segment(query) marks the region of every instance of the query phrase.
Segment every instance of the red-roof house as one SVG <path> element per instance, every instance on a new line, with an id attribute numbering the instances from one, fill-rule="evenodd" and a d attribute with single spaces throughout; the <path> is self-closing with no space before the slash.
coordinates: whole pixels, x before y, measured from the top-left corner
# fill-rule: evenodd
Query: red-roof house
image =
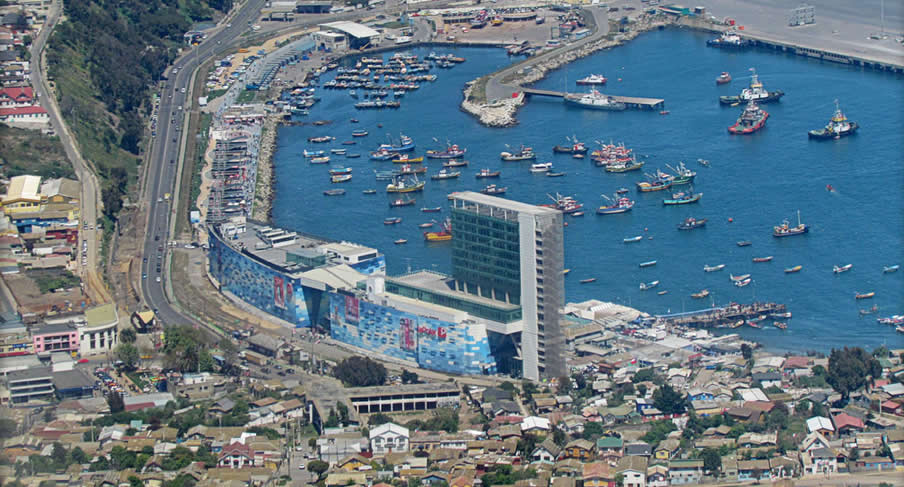
<path id="1" fill-rule="evenodd" d="M 50 119 L 46 110 L 39 106 L 19 106 L 21 107 L 0 108 L 0 122 L 10 123 L 19 122 L 45 122 Z"/>
<path id="2" fill-rule="evenodd" d="M 832 417 L 836 432 L 840 435 L 849 434 L 853 432 L 864 430 L 864 425 L 863 421 L 846 413 L 841 413 Z"/>
<path id="3" fill-rule="evenodd" d="M 239 442 L 235 442 L 223 447 L 219 455 L 217 466 L 220 468 L 241 468 L 254 466 L 254 456 L 250 446 Z"/>
<path id="4" fill-rule="evenodd" d="M 25 87 L 7 87 L 0 89 L 0 108 L 22 107 L 34 105 L 35 101 L 33 91 L 31 87 L 23 86 Z"/>
<path id="5" fill-rule="evenodd" d="M 904 405 L 891 400 L 887 400 L 881 404 L 882 413 L 883 412 L 900 416 L 904 416 Z"/>

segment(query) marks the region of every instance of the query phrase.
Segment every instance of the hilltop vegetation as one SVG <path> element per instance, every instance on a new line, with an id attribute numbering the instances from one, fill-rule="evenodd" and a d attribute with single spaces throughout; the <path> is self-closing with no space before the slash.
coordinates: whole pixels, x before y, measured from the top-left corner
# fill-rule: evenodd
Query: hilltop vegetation
<path id="1" fill-rule="evenodd" d="M 103 184 L 106 217 L 114 219 L 121 204 L 105 204 L 121 200 L 129 186 L 121 184 L 123 171 L 130 182 L 134 180 L 144 143 L 146 117 L 150 115 L 152 107 L 149 101 L 150 89 L 183 46 L 183 34 L 191 28 L 192 22 L 211 20 L 231 8 L 233 0 L 70 0 L 65 3 L 65 18 L 55 29 L 48 45 L 47 58 L 50 79 L 54 81 L 62 114 L 78 141 L 85 159 L 93 163 Z"/>

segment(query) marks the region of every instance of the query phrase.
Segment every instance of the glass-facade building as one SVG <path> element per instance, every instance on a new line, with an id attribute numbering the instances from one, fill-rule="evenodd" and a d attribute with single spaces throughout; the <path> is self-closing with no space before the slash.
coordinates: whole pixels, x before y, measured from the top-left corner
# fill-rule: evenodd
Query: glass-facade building
<path id="1" fill-rule="evenodd" d="M 452 221 L 453 239 L 452 264 L 456 290 L 498 302 L 520 306 L 523 324 L 520 340 L 523 377 L 533 379 L 565 375 L 564 352 L 564 339 L 559 322 L 559 313 L 564 304 L 564 250 L 563 217 L 560 211 L 473 192 L 460 192 L 453 196 Z"/>

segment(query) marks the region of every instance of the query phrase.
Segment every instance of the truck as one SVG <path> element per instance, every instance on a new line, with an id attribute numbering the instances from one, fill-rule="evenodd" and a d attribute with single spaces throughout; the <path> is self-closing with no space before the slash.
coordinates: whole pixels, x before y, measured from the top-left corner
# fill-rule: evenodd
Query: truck
<path id="1" fill-rule="evenodd" d="M 244 359 L 249 362 L 261 366 L 266 365 L 268 358 L 261 354 L 251 351 L 244 351 Z"/>

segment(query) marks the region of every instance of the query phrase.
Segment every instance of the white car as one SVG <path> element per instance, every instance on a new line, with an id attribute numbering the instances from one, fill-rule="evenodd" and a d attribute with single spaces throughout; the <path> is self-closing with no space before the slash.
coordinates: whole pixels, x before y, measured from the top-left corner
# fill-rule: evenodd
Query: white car
<path id="1" fill-rule="evenodd" d="M 156 282 L 159 283 L 161 282 L 161 277 L 159 276 L 158 275 L 155 279 Z"/>
<path id="2" fill-rule="evenodd" d="M 298 468 L 300 470 L 305 470 L 306 466 L 304 464 L 300 464 Z"/>

